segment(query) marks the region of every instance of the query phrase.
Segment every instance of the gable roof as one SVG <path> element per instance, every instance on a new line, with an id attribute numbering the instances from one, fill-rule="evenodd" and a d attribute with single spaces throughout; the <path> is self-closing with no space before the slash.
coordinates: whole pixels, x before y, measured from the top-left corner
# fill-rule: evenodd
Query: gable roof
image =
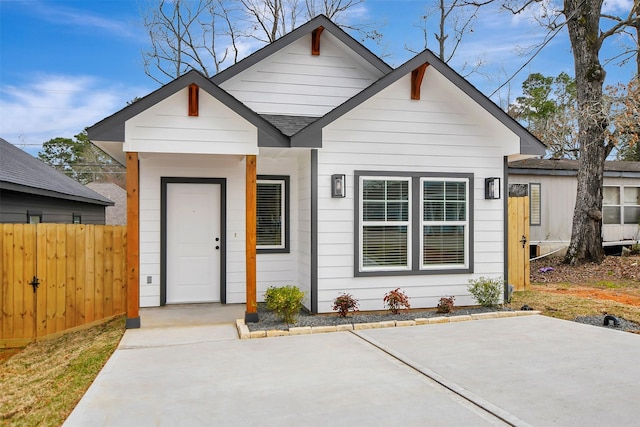
<path id="1" fill-rule="evenodd" d="M 111 200 L 90 189 L 25 152 L 4 139 L 0 138 L 0 189 L 4 189 L 19 192 L 101 205 L 110 206 L 114 204 Z"/>
<path id="2" fill-rule="evenodd" d="M 543 155 L 545 151 L 545 146 L 518 122 L 512 118 L 492 101 L 435 55 L 428 48 L 399 67 L 382 77 L 364 90 L 314 122 L 296 134 L 292 136 L 291 146 L 305 146 L 305 141 L 316 139 L 321 129 L 362 103 L 425 63 L 433 67 L 456 86 L 509 129 L 520 137 L 520 153 L 530 155 Z"/>
<path id="3" fill-rule="evenodd" d="M 165 85 L 150 94 L 88 128 L 87 131 L 90 141 L 101 141 L 124 142 L 125 126 L 126 121 L 193 83 L 221 102 L 243 118 L 257 127 L 259 144 L 267 146 L 288 146 L 288 140 L 277 128 L 243 104 L 227 92 L 217 86 L 198 71 L 191 70 L 180 77 Z"/>
<path id="4" fill-rule="evenodd" d="M 363 45 L 348 34 L 324 15 L 318 15 L 311 20 L 257 51 L 235 64 L 213 76 L 211 80 L 218 85 L 232 77 L 247 69 L 292 43 L 312 32 L 319 27 L 322 27 L 338 39 L 353 51 L 385 75 L 394 69 L 387 64 L 380 58 L 369 50 Z"/>
<path id="5" fill-rule="evenodd" d="M 563 176 L 576 176 L 579 168 L 579 164 L 578 160 L 564 159 L 543 159 L 534 158 L 509 162 L 509 173 L 517 175 L 540 175 Z M 626 161 L 606 161 L 604 167 L 604 176 L 609 177 L 617 177 L 640 178 L 640 162 Z"/>

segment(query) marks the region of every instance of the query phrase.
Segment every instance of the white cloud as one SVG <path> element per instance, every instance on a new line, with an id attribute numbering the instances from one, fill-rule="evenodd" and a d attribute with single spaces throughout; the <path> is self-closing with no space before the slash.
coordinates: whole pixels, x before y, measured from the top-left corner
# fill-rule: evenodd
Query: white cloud
<path id="1" fill-rule="evenodd" d="M 8 141 L 24 148 L 33 154 L 39 150 L 42 143 L 56 137 L 71 137 L 83 130 L 126 106 L 126 102 L 137 96 L 148 93 L 148 89 L 136 88 L 103 81 L 87 76 L 40 75 L 20 85 L 0 85 L 0 109 L 2 113 L 0 120 L 0 136 Z"/>
<path id="2" fill-rule="evenodd" d="M 633 0 L 605 0 L 603 6 L 603 12 L 609 14 L 614 14 L 617 12 L 621 12 L 626 15 L 631 9 L 633 5 Z"/>

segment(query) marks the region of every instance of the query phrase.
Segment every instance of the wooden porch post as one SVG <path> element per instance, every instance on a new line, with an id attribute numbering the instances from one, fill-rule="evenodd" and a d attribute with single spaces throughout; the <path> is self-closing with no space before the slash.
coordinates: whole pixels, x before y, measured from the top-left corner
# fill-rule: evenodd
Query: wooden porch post
<path id="1" fill-rule="evenodd" d="M 256 155 L 247 155 L 246 158 L 246 305 L 245 322 L 257 322 L 259 319 L 257 311 L 256 278 L 256 245 L 257 241 L 256 234 L 256 201 L 257 197 L 256 170 Z"/>
<path id="2" fill-rule="evenodd" d="M 127 269 L 127 311 L 126 328 L 140 328 L 139 305 L 139 210 L 139 164 L 137 152 L 127 152 L 126 165 L 127 215 L 127 253 L 126 257 Z"/>

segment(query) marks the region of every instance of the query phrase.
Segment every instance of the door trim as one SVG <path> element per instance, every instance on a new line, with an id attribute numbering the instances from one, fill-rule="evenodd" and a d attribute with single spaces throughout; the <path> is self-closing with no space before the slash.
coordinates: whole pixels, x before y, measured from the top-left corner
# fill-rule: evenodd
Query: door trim
<path id="1" fill-rule="evenodd" d="M 167 297 L 167 192 L 167 184 L 216 184 L 220 185 L 220 246 L 220 302 L 226 305 L 226 217 L 226 178 L 202 178 L 180 177 L 161 177 L 161 260 L 160 283 L 160 306 L 165 306 Z"/>

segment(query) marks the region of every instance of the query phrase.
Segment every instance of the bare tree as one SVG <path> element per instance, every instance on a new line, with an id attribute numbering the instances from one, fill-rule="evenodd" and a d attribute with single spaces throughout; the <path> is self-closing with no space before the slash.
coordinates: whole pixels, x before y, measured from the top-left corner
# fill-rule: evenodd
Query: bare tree
<path id="1" fill-rule="evenodd" d="M 448 63 L 456 54 L 465 36 L 473 32 L 473 28 L 481 5 L 469 3 L 465 0 L 435 0 L 431 6 L 427 8 L 425 13 L 416 26 L 421 30 L 423 38 L 423 45 L 418 49 L 408 46 L 404 46 L 409 52 L 416 53 L 429 47 L 430 33 L 437 44 L 437 48 L 433 50 L 443 62 Z M 471 66 L 467 61 L 461 68 L 461 74 L 466 76 L 477 71 L 484 61 L 479 55 Z M 435 27 L 435 31 L 430 29 Z"/>
<path id="2" fill-rule="evenodd" d="M 302 16 L 305 21 L 323 13 L 342 27 L 357 34 L 363 39 L 380 40 L 381 36 L 373 25 L 365 23 L 352 24 L 348 14 L 365 0 L 249 0 L 151 0 L 143 8 L 143 23 L 150 40 L 151 48 L 143 54 L 145 73 L 160 83 L 176 78 L 193 68 L 210 77 L 229 65 L 237 62 L 249 50 L 271 43 L 294 29 Z"/>

